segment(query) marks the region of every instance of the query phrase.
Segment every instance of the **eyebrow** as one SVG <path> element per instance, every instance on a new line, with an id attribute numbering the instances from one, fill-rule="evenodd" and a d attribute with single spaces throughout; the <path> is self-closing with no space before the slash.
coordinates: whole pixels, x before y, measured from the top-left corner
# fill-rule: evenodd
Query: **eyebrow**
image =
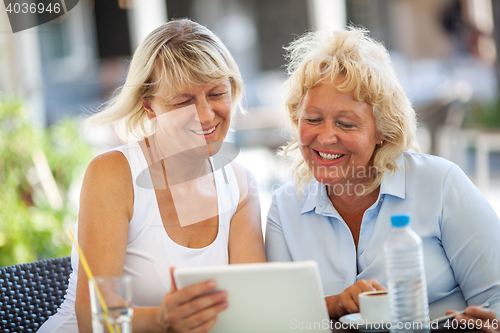
<path id="1" fill-rule="evenodd" d="M 185 97 L 193 96 L 191 94 L 185 93 L 183 94 L 176 95 L 169 99 L 168 101 L 169 103 L 174 100 L 178 98 Z M 221 83 L 217 84 L 208 91 L 210 92 L 222 86 L 226 86 L 225 85 L 224 83 Z"/>
<path id="2" fill-rule="evenodd" d="M 348 113 L 350 115 L 354 116 L 354 117 L 359 119 L 360 118 L 358 114 L 354 111 L 350 110 L 352 111 L 346 111 L 342 110 L 338 112 L 341 114 L 342 116 L 342 114 L 346 114 Z"/>
<path id="3" fill-rule="evenodd" d="M 337 115 L 341 116 L 345 114 L 351 115 L 358 119 L 361 117 L 354 111 L 352 110 L 341 110 L 337 112 L 336 111 Z M 308 109 L 314 109 L 311 111 L 317 111 L 321 112 L 324 110 L 314 105 L 312 105 L 307 106 L 309 107 L 302 109 L 307 112 Z"/>

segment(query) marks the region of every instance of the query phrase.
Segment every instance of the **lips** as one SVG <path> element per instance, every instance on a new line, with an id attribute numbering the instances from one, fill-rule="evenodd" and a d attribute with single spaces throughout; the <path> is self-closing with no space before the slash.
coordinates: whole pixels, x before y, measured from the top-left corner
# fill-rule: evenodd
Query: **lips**
<path id="1" fill-rule="evenodd" d="M 325 160 L 335 160 L 345 155 L 341 154 L 331 154 L 327 153 L 317 152 L 320 157 L 321 158 Z"/>
<path id="2" fill-rule="evenodd" d="M 219 125 L 220 124 L 218 124 L 214 126 L 206 129 L 202 129 L 202 131 L 190 130 L 194 133 L 201 136 L 202 135 L 207 139 L 212 137 L 214 136 Z"/>
<path id="3" fill-rule="evenodd" d="M 340 152 L 323 150 L 319 150 L 313 149 L 314 154 L 317 162 L 322 165 L 332 165 L 336 164 L 345 159 L 346 155 Z"/>
<path id="4" fill-rule="evenodd" d="M 340 158 L 345 155 L 344 153 L 336 151 L 323 149 L 312 149 L 321 159 L 330 160 L 334 160 Z"/>
<path id="5" fill-rule="evenodd" d="M 206 135 L 211 133 L 215 130 L 216 126 L 215 126 L 210 129 L 201 131 L 201 132 L 193 130 L 193 132 L 195 132 L 197 134 L 202 135 Z"/>

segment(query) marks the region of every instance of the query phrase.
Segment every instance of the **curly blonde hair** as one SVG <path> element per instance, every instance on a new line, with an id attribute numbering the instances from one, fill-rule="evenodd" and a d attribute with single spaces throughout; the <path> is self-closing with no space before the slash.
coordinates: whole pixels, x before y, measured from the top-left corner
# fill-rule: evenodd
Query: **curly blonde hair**
<path id="1" fill-rule="evenodd" d="M 373 157 L 373 166 L 378 172 L 374 173 L 363 194 L 372 193 L 381 183 L 384 176 L 398 168 L 395 161 L 405 151 L 412 149 L 418 151 L 418 147 L 414 142 L 416 130 L 416 115 L 393 70 L 388 52 L 383 45 L 368 36 L 368 31 L 355 27 L 349 27 L 347 31 L 335 31 L 325 30 L 307 33 L 295 40 L 287 47 L 288 73 L 287 90 L 285 102 L 288 113 L 288 121 L 293 140 L 286 146 L 282 148 L 282 154 L 290 159 L 292 173 L 297 195 L 301 194 L 313 177 L 300 151 L 297 137 L 300 105 L 307 91 L 319 83 L 328 80 L 335 85 L 336 89 L 343 92 L 353 92 L 356 100 L 368 102 L 372 106 L 377 131 L 385 137 L 383 144 L 375 149 Z"/>
<path id="2" fill-rule="evenodd" d="M 133 56 L 125 83 L 117 92 L 114 98 L 104 105 L 102 111 L 93 115 L 86 120 L 86 127 L 114 124 L 117 134 L 121 137 L 127 139 L 131 138 L 140 139 L 154 134 L 156 127 L 156 122 L 149 122 L 142 102 L 159 94 L 171 95 L 183 87 L 187 86 L 204 84 L 225 78 L 229 79 L 231 84 L 232 112 L 241 107 L 241 99 L 244 88 L 242 79 L 237 65 L 232 56 L 217 36 L 205 27 L 188 19 L 182 19 L 171 21 L 162 25 L 149 34 L 139 46 Z"/>

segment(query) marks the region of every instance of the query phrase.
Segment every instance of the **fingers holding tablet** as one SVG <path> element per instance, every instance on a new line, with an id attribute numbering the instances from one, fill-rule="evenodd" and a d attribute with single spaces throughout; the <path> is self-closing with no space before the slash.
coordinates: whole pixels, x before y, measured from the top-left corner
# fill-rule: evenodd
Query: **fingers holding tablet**
<path id="1" fill-rule="evenodd" d="M 220 312 L 228 307 L 226 291 L 218 291 L 214 292 L 216 285 L 215 281 L 211 280 L 197 283 L 178 290 L 172 278 L 172 287 L 170 292 L 163 298 L 160 317 L 160 325 L 164 328 L 172 328 L 176 332 L 190 332 L 194 333 L 201 332 L 208 332 L 215 324 L 217 316 Z M 173 268 L 171 272 L 173 275 Z"/>

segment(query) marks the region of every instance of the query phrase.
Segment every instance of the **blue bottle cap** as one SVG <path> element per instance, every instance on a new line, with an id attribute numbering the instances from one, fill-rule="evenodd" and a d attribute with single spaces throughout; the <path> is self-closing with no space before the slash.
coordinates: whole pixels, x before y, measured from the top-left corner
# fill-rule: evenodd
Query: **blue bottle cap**
<path id="1" fill-rule="evenodd" d="M 391 218 L 391 222 L 393 227 L 403 227 L 408 225 L 410 220 L 410 219 L 409 215 L 393 215 Z"/>

